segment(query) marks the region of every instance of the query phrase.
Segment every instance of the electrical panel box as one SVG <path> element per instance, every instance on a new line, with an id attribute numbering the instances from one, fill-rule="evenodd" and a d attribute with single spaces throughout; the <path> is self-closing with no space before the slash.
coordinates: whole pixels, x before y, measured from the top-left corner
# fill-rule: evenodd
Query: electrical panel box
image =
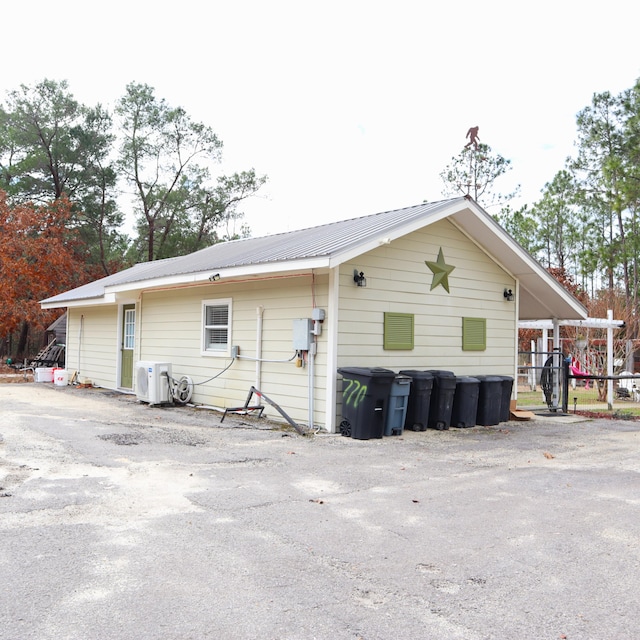
<path id="1" fill-rule="evenodd" d="M 309 351 L 311 347 L 312 338 L 313 322 L 310 318 L 304 318 L 302 319 L 293 319 L 293 348 L 297 351 Z"/>

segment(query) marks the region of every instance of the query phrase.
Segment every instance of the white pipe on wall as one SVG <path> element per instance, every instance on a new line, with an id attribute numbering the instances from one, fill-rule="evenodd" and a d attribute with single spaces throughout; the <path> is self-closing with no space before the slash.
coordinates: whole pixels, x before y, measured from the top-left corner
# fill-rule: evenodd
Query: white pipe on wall
<path id="1" fill-rule="evenodd" d="M 317 347 L 316 336 L 314 335 L 310 346 L 308 368 L 309 366 L 309 417 L 308 421 L 310 430 L 314 430 L 314 394 L 315 376 L 314 372 L 315 366 L 315 355 Z"/>
<path id="2" fill-rule="evenodd" d="M 263 322 L 264 307 L 260 304 L 256 309 L 257 317 L 256 340 L 256 360 L 255 383 L 255 388 L 259 390 L 261 389 L 261 374 L 262 344 Z"/>
<path id="3" fill-rule="evenodd" d="M 78 368 L 77 375 L 80 376 L 81 368 L 81 349 L 82 345 L 83 333 L 84 315 L 81 313 L 79 326 L 78 345 Z"/>
<path id="4" fill-rule="evenodd" d="M 138 298 L 136 309 L 136 314 L 135 343 L 134 348 L 136 349 L 138 356 L 137 360 L 142 360 L 141 340 L 142 336 L 142 324 L 143 302 L 143 291 L 141 291 Z M 134 386 L 136 382 L 134 375 Z M 134 363 L 134 372 L 135 370 L 135 361 Z"/>

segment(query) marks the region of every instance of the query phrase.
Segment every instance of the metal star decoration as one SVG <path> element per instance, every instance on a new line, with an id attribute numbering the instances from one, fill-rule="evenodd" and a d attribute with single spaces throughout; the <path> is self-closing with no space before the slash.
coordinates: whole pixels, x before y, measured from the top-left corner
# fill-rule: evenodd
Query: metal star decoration
<path id="1" fill-rule="evenodd" d="M 446 265 L 442 249 L 440 248 L 437 261 L 425 261 L 425 263 L 434 274 L 430 290 L 432 290 L 441 284 L 445 290 L 449 293 L 448 275 L 456 268 L 453 265 Z"/>

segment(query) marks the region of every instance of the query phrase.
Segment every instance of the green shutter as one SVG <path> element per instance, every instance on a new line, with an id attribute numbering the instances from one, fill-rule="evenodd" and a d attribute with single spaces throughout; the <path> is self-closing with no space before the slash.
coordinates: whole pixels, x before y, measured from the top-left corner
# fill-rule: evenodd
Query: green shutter
<path id="1" fill-rule="evenodd" d="M 486 350 L 486 319 L 482 318 L 462 318 L 462 349 L 466 351 L 482 351 Z"/>
<path id="2" fill-rule="evenodd" d="M 384 350 L 412 350 L 414 347 L 414 314 L 402 313 L 384 312 Z"/>

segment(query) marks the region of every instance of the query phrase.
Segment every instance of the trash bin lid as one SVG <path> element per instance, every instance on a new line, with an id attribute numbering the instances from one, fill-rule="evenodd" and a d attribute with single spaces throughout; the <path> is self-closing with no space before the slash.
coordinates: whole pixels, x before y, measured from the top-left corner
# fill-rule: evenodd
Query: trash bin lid
<path id="1" fill-rule="evenodd" d="M 369 378 L 388 378 L 393 379 L 397 375 L 391 370 L 380 367 L 342 367 L 337 370 L 342 375 L 350 375 Z"/>
<path id="2" fill-rule="evenodd" d="M 434 377 L 441 378 L 455 378 L 455 374 L 451 371 L 443 370 L 428 370 Z"/>
<path id="3" fill-rule="evenodd" d="M 476 377 L 468 376 L 460 376 L 456 377 L 456 383 L 459 384 L 472 384 L 476 385 L 480 384 L 480 380 Z"/>
<path id="4" fill-rule="evenodd" d="M 502 386 L 502 380 L 500 377 L 493 375 L 477 375 L 473 377 L 478 379 L 482 385 L 483 384 L 498 385 Z"/>
<path id="5" fill-rule="evenodd" d="M 433 373 L 428 371 L 416 370 L 401 370 L 400 374 L 408 376 L 414 379 L 433 379 Z"/>

